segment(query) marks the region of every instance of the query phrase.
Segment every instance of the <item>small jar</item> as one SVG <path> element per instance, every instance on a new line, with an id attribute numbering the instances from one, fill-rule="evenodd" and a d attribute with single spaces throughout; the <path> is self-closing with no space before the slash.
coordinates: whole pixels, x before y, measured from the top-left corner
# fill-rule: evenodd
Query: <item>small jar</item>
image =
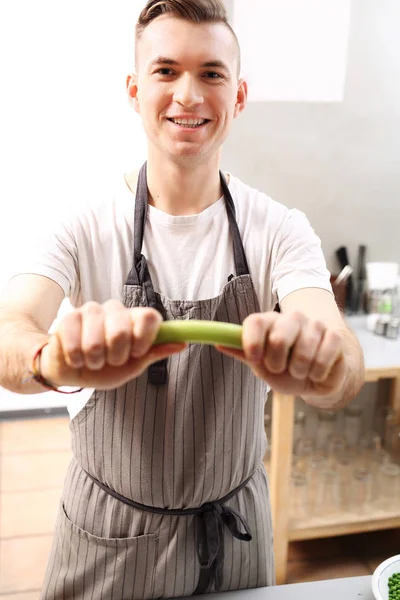
<path id="1" fill-rule="evenodd" d="M 379 317 L 376 322 L 375 325 L 374 333 L 377 335 L 384 336 L 386 335 L 387 323 L 387 319 L 383 318 L 384 317 Z"/>
<path id="2" fill-rule="evenodd" d="M 389 322 L 387 325 L 386 330 L 386 337 L 390 339 L 396 339 L 399 337 L 400 329 L 400 319 L 398 318 L 393 317 Z"/>
<path id="3" fill-rule="evenodd" d="M 373 499 L 374 503 L 379 502 L 380 492 L 379 493 L 380 485 L 380 472 L 381 466 L 385 463 L 391 462 L 389 453 L 383 448 L 382 439 L 378 434 L 374 434 L 372 438 L 371 466 L 372 477 L 373 483 Z"/>
<path id="4" fill-rule="evenodd" d="M 316 490 L 314 511 L 316 515 L 326 516 L 335 514 L 341 511 L 342 507 L 341 490 L 340 479 L 337 471 L 330 469 L 324 469 L 321 473 Z"/>
<path id="5" fill-rule="evenodd" d="M 372 464 L 372 456 L 374 447 L 372 439 L 370 434 L 365 434 L 360 437 L 358 445 L 358 453 L 357 451 L 358 456 L 356 461 L 359 467 L 362 468 L 370 469 Z"/>
<path id="6" fill-rule="evenodd" d="M 348 405 L 344 410 L 344 432 L 346 440 L 348 447 L 354 449 L 358 446 L 361 435 L 361 422 L 362 410 L 360 406 L 354 405 Z"/>
<path id="7" fill-rule="evenodd" d="M 340 482 L 341 496 L 342 507 L 347 510 L 350 500 L 350 490 L 352 482 L 352 475 L 354 470 L 357 466 L 357 450 L 346 447 L 346 450 L 338 456 L 337 463 L 334 469 L 337 471 Z"/>
<path id="8" fill-rule="evenodd" d="M 318 413 L 318 419 L 316 437 L 316 450 L 326 454 L 329 439 L 335 434 L 337 425 L 337 413 L 332 411 L 328 411 L 320 410 Z"/>
<path id="9" fill-rule="evenodd" d="M 294 425 L 293 438 L 294 448 L 297 442 L 305 437 L 307 419 L 306 415 L 304 411 L 299 411 L 295 413 Z"/>
<path id="10" fill-rule="evenodd" d="M 390 429 L 397 424 L 396 414 L 391 407 L 387 406 L 382 406 L 378 405 L 376 411 L 374 418 L 374 423 L 376 432 L 381 438 L 383 447 L 385 448 L 388 446 L 390 437 Z"/>
<path id="11" fill-rule="evenodd" d="M 312 438 L 304 437 L 296 441 L 294 448 L 293 454 L 294 458 L 302 457 L 308 460 L 308 458 L 312 456 L 315 452 L 315 444 Z"/>
<path id="12" fill-rule="evenodd" d="M 326 457 L 322 452 L 316 451 L 313 455 L 308 458 L 308 474 L 309 480 L 310 494 L 315 498 L 316 491 L 319 485 L 321 478 L 322 474 L 328 467 Z"/>
<path id="13" fill-rule="evenodd" d="M 379 504 L 386 509 L 398 509 L 398 501 L 400 490 L 400 466 L 390 462 L 384 462 L 380 468 L 380 495 Z"/>
<path id="14" fill-rule="evenodd" d="M 290 515 L 293 520 L 301 520 L 308 516 L 309 512 L 309 490 L 307 474 L 300 470 L 293 470 L 291 477 L 291 496 Z"/>
<path id="15" fill-rule="evenodd" d="M 362 514 L 369 511 L 372 501 L 372 496 L 373 484 L 371 471 L 365 468 L 356 468 L 353 472 L 349 493 L 349 500 L 347 508 L 348 510 Z"/>
<path id="16" fill-rule="evenodd" d="M 387 444 L 386 448 L 390 456 L 392 461 L 397 464 L 400 464 L 400 425 L 392 425 L 388 428 L 386 440 Z"/>
<path id="17" fill-rule="evenodd" d="M 346 441 L 344 437 L 336 434 L 329 437 L 327 443 L 327 462 L 331 468 L 335 468 L 343 455 L 345 454 L 346 450 Z"/>

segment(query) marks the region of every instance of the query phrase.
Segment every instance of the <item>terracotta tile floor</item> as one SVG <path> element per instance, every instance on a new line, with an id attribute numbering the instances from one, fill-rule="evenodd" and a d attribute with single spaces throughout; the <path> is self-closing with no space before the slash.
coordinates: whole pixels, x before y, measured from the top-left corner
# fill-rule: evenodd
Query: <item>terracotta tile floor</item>
<path id="1" fill-rule="evenodd" d="M 0 600 L 38 600 L 51 542 L 55 516 L 63 482 L 71 453 L 68 420 L 65 416 L 48 418 L 7 421 L 0 421 Z M 327 539 L 292 543 L 289 550 L 288 581 L 291 583 L 341 577 L 371 574 L 377 564 L 389 556 L 400 552 L 400 530 L 386 531 Z"/>

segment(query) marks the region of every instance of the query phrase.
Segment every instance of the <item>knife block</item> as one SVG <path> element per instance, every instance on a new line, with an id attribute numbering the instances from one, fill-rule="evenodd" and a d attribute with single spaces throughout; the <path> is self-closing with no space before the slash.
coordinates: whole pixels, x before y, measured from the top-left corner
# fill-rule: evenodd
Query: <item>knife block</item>
<path id="1" fill-rule="evenodd" d="M 346 302 L 346 296 L 347 284 L 346 282 L 335 284 L 335 282 L 337 275 L 331 275 L 330 280 L 336 302 L 341 312 L 345 312 Z"/>

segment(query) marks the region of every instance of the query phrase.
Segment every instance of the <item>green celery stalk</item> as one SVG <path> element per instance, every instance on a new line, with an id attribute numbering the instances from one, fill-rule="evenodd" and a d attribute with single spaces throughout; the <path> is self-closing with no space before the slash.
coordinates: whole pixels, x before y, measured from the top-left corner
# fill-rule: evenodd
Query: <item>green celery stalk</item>
<path id="1" fill-rule="evenodd" d="M 242 349 L 242 326 L 234 324 L 214 321 L 196 320 L 174 320 L 170 321 L 164 321 L 161 325 L 156 339 L 154 344 L 182 342 L 203 344 L 218 345 L 239 349 Z"/>

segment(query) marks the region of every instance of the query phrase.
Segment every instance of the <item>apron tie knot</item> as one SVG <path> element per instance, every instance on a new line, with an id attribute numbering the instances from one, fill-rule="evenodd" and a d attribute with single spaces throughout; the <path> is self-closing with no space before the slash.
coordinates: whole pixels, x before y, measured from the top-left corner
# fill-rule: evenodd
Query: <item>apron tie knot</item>
<path id="1" fill-rule="evenodd" d="M 223 578 L 224 552 L 224 536 L 223 527 L 226 526 L 234 538 L 244 541 L 251 541 L 252 537 L 248 523 L 242 515 L 234 509 L 216 501 L 205 504 L 202 508 L 202 511 L 198 515 L 196 526 L 196 548 L 201 571 L 212 570 L 215 586 L 217 592 L 221 589 Z M 204 593 L 205 578 L 201 576 L 195 593 Z"/>
<path id="2" fill-rule="evenodd" d="M 200 567 L 200 577 L 194 594 L 203 594 L 208 591 L 210 585 L 213 581 L 217 592 L 222 588 L 223 580 L 224 552 L 224 526 L 228 528 L 232 536 L 241 541 L 251 541 L 252 537 L 249 526 L 246 520 L 239 512 L 225 504 L 247 485 L 253 476 L 254 472 L 236 488 L 219 500 L 209 502 L 195 508 L 181 509 L 169 509 L 143 505 L 125 497 L 113 490 L 86 471 L 84 471 L 92 481 L 107 493 L 128 505 L 138 509 L 156 514 L 181 516 L 188 515 L 195 515 L 195 536 L 196 550 Z"/>

